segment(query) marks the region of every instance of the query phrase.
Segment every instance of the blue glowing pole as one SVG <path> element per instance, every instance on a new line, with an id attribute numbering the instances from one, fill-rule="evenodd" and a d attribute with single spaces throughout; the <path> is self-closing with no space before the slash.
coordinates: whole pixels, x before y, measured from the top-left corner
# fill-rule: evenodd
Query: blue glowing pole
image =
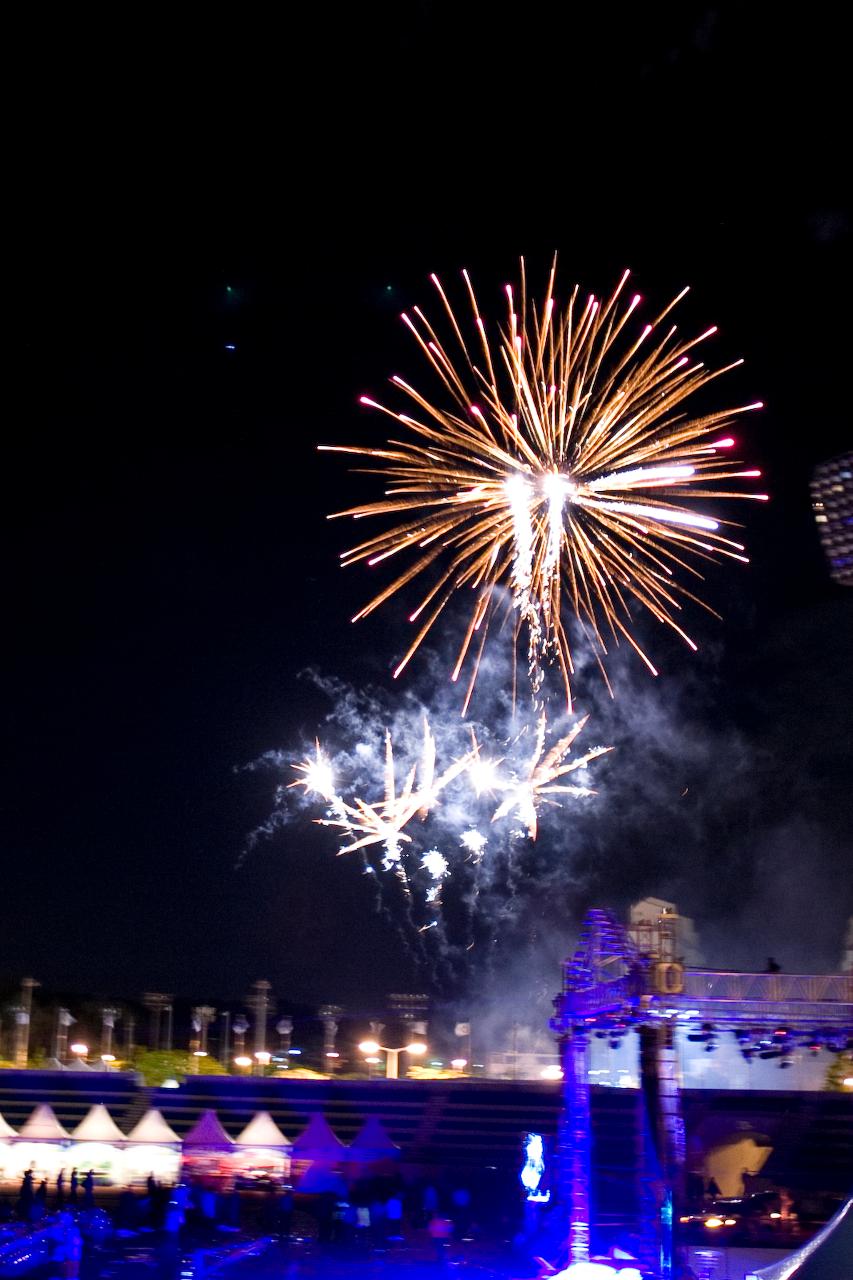
<path id="1" fill-rule="evenodd" d="M 590 1093 L 588 1074 L 588 1037 L 583 1029 L 573 1028 L 559 1040 L 563 1077 L 563 1106 L 557 1134 L 557 1177 L 560 1202 L 569 1209 L 568 1250 L 570 1264 L 589 1260 L 590 1243 L 591 1116 Z"/>

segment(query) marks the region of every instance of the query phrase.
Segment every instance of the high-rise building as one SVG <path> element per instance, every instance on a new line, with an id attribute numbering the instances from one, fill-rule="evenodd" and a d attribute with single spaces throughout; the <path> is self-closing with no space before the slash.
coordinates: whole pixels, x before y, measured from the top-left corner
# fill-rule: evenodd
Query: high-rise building
<path id="1" fill-rule="evenodd" d="M 816 466 L 811 484 L 812 504 L 821 541 L 830 566 L 831 577 L 841 584 L 853 587 L 853 453 L 847 453 Z"/>

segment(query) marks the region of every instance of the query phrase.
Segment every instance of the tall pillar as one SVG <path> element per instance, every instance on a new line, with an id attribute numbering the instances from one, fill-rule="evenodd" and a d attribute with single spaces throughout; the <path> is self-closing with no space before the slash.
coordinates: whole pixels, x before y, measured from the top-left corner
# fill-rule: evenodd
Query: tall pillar
<path id="1" fill-rule="evenodd" d="M 58 1008 L 54 1038 L 54 1047 L 53 1056 L 60 1064 L 64 1064 L 67 1057 L 68 1029 L 75 1021 L 67 1008 Z"/>
<path id="2" fill-rule="evenodd" d="M 588 1073 L 588 1038 L 584 1028 L 572 1027 L 559 1041 L 560 1056 L 563 1075 L 563 1105 L 557 1133 L 557 1185 L 560 1202 L 568 1212 L 568 1251 L 570 1263 L 588 1261 L 590 1248 L 591 1115 L 590 1092 Z"/>
<path id="3" fill-rule="evenodd" d="M 119 1016 L 119 1010 L 109 1006 L 105 1006 L 101 1008 L 102 1029 L 101 1034 L 101 1055 L 112 1055 L 112 1044 L 116 1018 Z"/>
<path id="4" fill-rule="evenodd" d="M 254 1069 L 258 1074 L 263 1074 L 263 1066 L 258 1054 L 266 1054 L 266 1042 L 267 1024 L 270 999 L 271 984 L 265 980 L 258 980 L 253 984 L 251 996 L 249 1002 L 254 1014 Z"/>
<path id="5" fill-rule="evenodd" d="M 674 1205 L 682 1196 L 685 1159 L 685 1137 L 680 1105 L 680 1076 L 673 1022 L 646 1023 L 640 1027 L 640 1052 L 641 1080 L 650 1131 L 660 1175 L 658 1202 L 658 1226 L 660 1250 L 660 1273 L 664 1280 L 673 1274 L 673 1227 Z"/>
<path id="6" fill-rule="evenodd" d="M 15 1066 L 19 1068 L 27 1068 L 28 1062 L 29 1040 L 33 989 L 40 984 L 32 978 L 24 978 L 22 981 L 20 1002 L 13 1010 L 15 1021 L 14 1052 Z"/>

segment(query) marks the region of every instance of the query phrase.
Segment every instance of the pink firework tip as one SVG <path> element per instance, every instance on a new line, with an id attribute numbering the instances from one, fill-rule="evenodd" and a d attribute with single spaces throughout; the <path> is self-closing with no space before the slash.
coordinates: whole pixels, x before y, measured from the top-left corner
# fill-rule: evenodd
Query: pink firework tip
<path id="1" fill-rule="evenodd" d="M 734 446 L 736 442 L 733 437 L 727 437 L 713 443 L 710 447 L 715 448 L 730 448 Z"/>
<path id="2" fill-rule="evenodd" d="M 365 395 L 359 396 L 359 403 L 368 407 L 381 408 L 381 406 L 376 401 Z"/>

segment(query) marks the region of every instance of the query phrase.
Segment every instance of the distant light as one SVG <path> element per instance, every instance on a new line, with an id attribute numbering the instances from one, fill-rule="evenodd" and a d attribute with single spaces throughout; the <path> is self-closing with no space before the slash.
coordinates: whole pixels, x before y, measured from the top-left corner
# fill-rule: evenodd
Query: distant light
<path id="1" fill-rule="evenodd" d="M 724 1225 L 729 1226 L 736 1225 L 736 1219 L 732 1218 L 728 1218 L 724 1220 Z"/>
<path id="2" fill-rule="evenodd" d="M 71 1052 L 82 1057 L 88 1055 L 89 1047 L 84 1043 L 79 1042 L 71 1044 L 70 1048 Z"/>
<path id="3" fill-rule="evenodd" d="M 236 1066 L 243 1068 L 251 1067 L 252 1063 L 251 1057 L 244 1055 L 234 1057 L 234 1062 Z"/>
<path id="4" fill-rule="evenodd" d="M 375 1055 L 380 1052 L 380 1045 L 374 1040 L 365 1040 L 359 1044 L 359 1051 L 365 1054 Z"/>
<path id="5" fill-rule="evenodd" d="M 373 1065 L 377 1065 L 381 1063 L 381 1058 L 376 1056 L 368 1056 L 365 1060 L 368 1064 Z"/>
<path id="6" fill-rule="evenodd" d="M 853 1076 L 849 1076 L 844 1078 L 842 1082 L 843 1086 L 849 1088 L 853 1088 Z"/>
<path id="7" fill-rule="evenodd" d="M 337 1051 L 327 1051 L 325 1055 L 328 1058 L 336 1059 L 340 1057 L 340 1053 Z"/>
<path id="8" fill-rule="evenodd" d="M 193 1056 L 199 1058 L 204 1058 L 208 1056 L 207 1051 L 201 1050 L 193 1051 Z"/>
<path id="9" fill-rule="evenodd" d="M 109 1053 L 101 1055 L 101 1060 L 106 1063 L 110 1063 L 116 1061 L 116 1055 Z"/>
<path id="10" fill-rule="evenodd" d="M 420 1056 L 427 1053 L 427 1045 L 420 1042 L 414 1042 L 405 1047 L 405 1051 L 414 1056 Z"/>
<path id="11" fill-rule="evenodd" d="M 169 1078 L 163 1081 L 162 1088 L 174 1089 L 178 1089 L 180 1086 L 178 1081 L 172 1078 Z"/>
<path id="12" fill-rule="evenodd" d="M 224 344 L 226 352 L 227 351 L 233 352 L 236 351 L 236 344 L 231 343 Z"/>
<path id="13" fill-rule="evenodd" d="M 558 1080 L 563 1078 L 563 1072 L 559 1065 L 553 1064 L 543 1068 L 540 1074 L 542 1079 L 551 1080 Z"/>
<path id="14" fill-rule="evenodd" d="M 467 1060 L 463 1058 L 452 1059 L 450 1064 L 453 1069 L 461 1071 L 467 1066 Z"/>
<path id="15" fill-rule="evenodd" d="M 705 1220 L 705 1226 L 710 1229 L 715 1229 L 724 1225 L 723 1219 L 716 1217 L 710 1217 Z"/>
<path id="16" fill-rule="evenodd" d="M 289 1055 L 294 1056 L 299 1056 L 302 1054 L 302 1050 L 299 1048 L 292 1048 L 288 1050 Z"/>
<path id="17" fill-rule="evenodd" d="M 254 1056 L 257 1061 L 260 1065 L 267 1065 L 270 1063 L 272 1056 L 270 1052 L 266 1051 L 257 1051 Z"/>
<path id="18" fill-rule="evenodd" d="M 769 1214 L 771 1219 L 777 1220 L 781 1219 L 782 1214 L 778 1211 L 774 1211 Z"/>

